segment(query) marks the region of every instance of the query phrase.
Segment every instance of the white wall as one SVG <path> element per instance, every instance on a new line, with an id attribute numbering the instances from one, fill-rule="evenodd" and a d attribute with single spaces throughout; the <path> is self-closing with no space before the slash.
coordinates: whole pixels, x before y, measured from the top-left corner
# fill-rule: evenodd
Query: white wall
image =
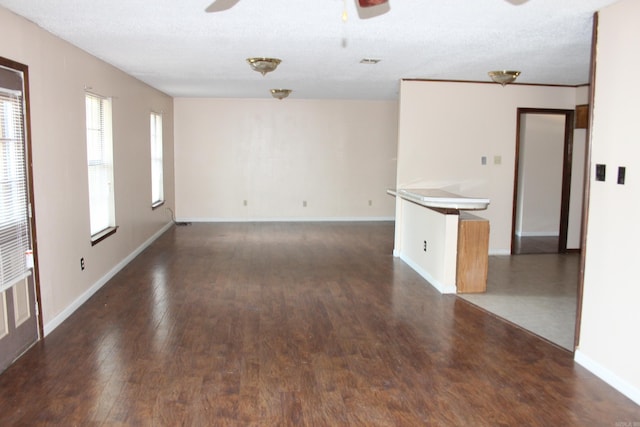
<path id="1" fill-rule="evenodd" d="M 572 167 L 571 184 L 571 191 L 569 207 L 569 224 L 567 232 L 567 249 L 581 249 L 581 237 L 583 213 L 583 205 L 585 185 L 586 159 L 587 133 L 586 129 L 574 129 L 573 146 Z M 590 104 L 589 96 L 590 86 L 579 86 L 576 91 L 576 105 Z"/>
<path id="2" fill-rule="evenodd" d="M 562 183 L 565 127 L 565 115 L 555 115 L 528 113 L 523 115 L 521 122 L 521 126 L 518 202 L 518 213 L 516 217 L 516 234 L 523 236 L 559 236 L 562 190 Z"/>
<path id="3" fill-rule="evenodd" d="M 392 219 L 394 215 L 394 200 L 385 190 L 394 187 L 396 169 L 397 103 L 390 101 L 300 100 L 293 99 L 272 100 L 179 98 L 175 100 L 175 122 L 176 200 L 177 216 L 184 220 L 199 221 L 329 219 Z"/>
<path id="4" fill-rule="evenodd" d="M 171 221 L 165 209 L 150 210 L 151 193 L 149 129 L 149 115 L 151 110 L 164 112 L 165 193 L 168 206 L 173 206 L 173 122 L 172 99 L 77 48 L 57 38 L 24 19 L 0 7 L 0 55 L 29 66 L 34 198 L 38 244 L 38 261 L 43 317 L 46 333 L 61 322 L 133 253 Z M 92 248 L 90 242 L 89 211 L 86 154 L 85 108 L 85 85 L 98 94 L 113 97 L 114 168 L 117 233 Z M 85 258 L 86 270 L 80 271 L 80 257 Z"/>
<path id="5" fill-rule="evenodd" d="M 402 228 L 397 228 L 398 232 L 394 254 L 399 257 L 425 278 L 428 282 L 442 293 L 456 293 L 457 289 L 456 277 L 458 237 L 458 215 L 440 213 L 402 198 L 398 198 L 396 224 L 403 224 Z"/>
<path id="6" fill-rule="evenodd" d="M 514 178 L 517 107 L 571 109 L 575 108 L 575 88 L 516 85 L 501 86 L 497 84 L 421 81 L 402 81 L 401 86 L 399 124 L 397 187 L 408 188 L 430 187 L 443 188 L 462 195 L 491 198 L 491 204 L 487 210 L 478 212 L 479 216 L 489 219 L 491 224 L 490 253 L 510 253 Z M 481 165 L 481 156 L 487 156 L 488 165 Z M 500 161 L 496 164 L 496 155 Z"/>
<path id="7" fill-rule="evenodd" d="M 599 375 L 640 404 L 640 335 L 638 329 L 640 322 L 640 283 L 637 266 L 640 231 L 636 217 L 640 209 L 640 148 L 637 122 L 640 115 L 640 86 L 621 77 L 621 69 L 626 77 L 640 74 L 640 25 L 640 3 L 636 0 L 622 0 L 602 10 L 599 15 L 594 106 L 592 121 L 592 142 L 585 275 L 580 338 L 576 360 Z M 596 163 L 606 164 L 607 168 L 606 182 L 598 182 L 593 179 Z M 618 165 L 627 167 L 626 185 L 617 185 L 616 179 Z"/>

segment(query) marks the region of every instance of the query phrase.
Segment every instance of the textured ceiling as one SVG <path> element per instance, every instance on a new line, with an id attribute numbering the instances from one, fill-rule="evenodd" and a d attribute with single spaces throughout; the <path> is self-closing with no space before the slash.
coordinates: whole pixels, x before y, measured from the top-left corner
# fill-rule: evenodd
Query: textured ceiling
<path id="1" fill-rule="evenodd" d="M 178 97 L 232 97 L 255 98 L 270 97 L 269 88 L 291 88 L 293 98 L 396 99 L 401 78 L 488 81 L 487 71 L 498 69 L 514 69 L 523 71 L 517 82 L 526 83 L 576 85 L 588 83 L 593 12 L 615 0 L 474 0 L 389 0 L 390 12 L 367 20 L 359 18 L 354 0 L 242 0 L 230 10 L 214 13 L 204 12 L 213 0 L 0 0 L 0 4 L 60 37 L 170 95 Z M 245 59 L 254 56 L 270 56 L 283 59 L 278 69 L 264 77 L 250 69 Z M 378 65 L 360 65 L 361 58 L 380 58 Z M 349 19 L 344 23 L 341 17 L 345 5 Z"/>

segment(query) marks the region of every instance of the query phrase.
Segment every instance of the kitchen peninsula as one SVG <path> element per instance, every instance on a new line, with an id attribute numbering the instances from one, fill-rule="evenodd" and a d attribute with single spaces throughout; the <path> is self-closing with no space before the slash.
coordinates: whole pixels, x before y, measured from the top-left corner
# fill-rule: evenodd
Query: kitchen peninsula
<path id="1" fill-rule="evenodd" d="M 489 221 L 467 212 L 486 209 L 490 202 L 487 198 L 464 197 L 441 189 L 401 189 L 387 191 L 396 197 L 396 224 L 394 256 L 399 257 L 442 293 L 484 292 L 486 288 L 488 261 Z"/>

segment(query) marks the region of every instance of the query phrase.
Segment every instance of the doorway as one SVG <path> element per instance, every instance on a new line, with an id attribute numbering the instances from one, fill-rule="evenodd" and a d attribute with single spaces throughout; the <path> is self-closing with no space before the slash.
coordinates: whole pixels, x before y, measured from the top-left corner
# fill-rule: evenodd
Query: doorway
<path id="1" fill-rule="evenodd" d="M 511 249 L 511 254 L 542 253 L 566 253 L 569 224 L 569 214 L 571 190 L 571 175 L 573 146 L 574 110 L 519 108 L 517 112 L 517 126 Z"/>
<path id="2" fill-rule="evenodd" d="M 31 175 L 29 124 L 28 69 L 25 65 L 0 57 L 0 373 L 4 370 L 18 357 L 38 340 L 42 330 L 37 302 L 39 293 L 35 256 L 35 222 L 33 213 Z"/>

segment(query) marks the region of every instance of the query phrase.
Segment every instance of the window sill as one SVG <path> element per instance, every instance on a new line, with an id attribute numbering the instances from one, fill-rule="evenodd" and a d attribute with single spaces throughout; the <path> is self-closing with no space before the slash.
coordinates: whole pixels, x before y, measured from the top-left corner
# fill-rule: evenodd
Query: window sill
<path id="1" fill-rule="evenodd" d="M 116 233 L 116 232 L 118 228 L 117 226 L 113 227 L 110 227 L 96 234 L 91 236 L 91 245 L 93 246 L 104 240 L 108 237 Z"/>
<path id="2" fill-rule="evenodd" d="M 165 200 L 161 200 L 161 201 L 154 202 L 151 207 L 152 209 L 153 210 L 154 210 L 160 207 L 165 204 Z"/>

